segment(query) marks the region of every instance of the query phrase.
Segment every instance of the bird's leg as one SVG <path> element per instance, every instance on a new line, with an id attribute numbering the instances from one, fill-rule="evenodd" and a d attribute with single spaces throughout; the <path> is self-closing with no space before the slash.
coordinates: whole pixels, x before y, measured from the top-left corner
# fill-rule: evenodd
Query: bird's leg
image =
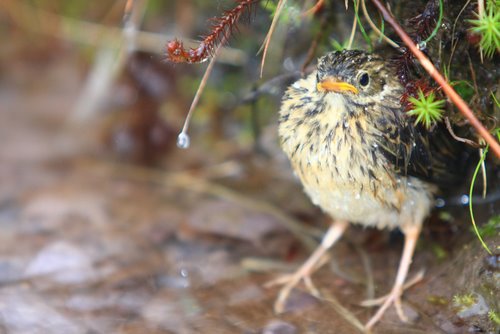
<path id="1" fill-rule="evenodd" d="M 386 294 L 386 295 L 379 297 L 375 299 L 371 299 L 365 300 L 360 303 L 361 306 L 368 307 L 372 307 L 382 305 L 385 301 L 386 299 L 390 297 L 390 293 Z M 420 270 L 414 277 L 409 280 L 407 280 L 403 286 L 403 291 L 404 291 L 415 285 L 420 282 L 423 278 L 425 273 L 425 270 Z"/>
<path id="2" fill-rule="evenodd" d="M 394 304 L 399 317 L 403 322 L 407 322 L 408 320 L 402 309 L 401 298 L 405 281 L 409 270 L 415 248 L 421 229 L 421 224 L 404 227 L 402 230 L 405 236 L 405 242 L 403 252 L 394 285 L 391 291 L 380 308 L 379 308 L 375 314 L 368 322 L 365 326 L 366 329 L 370 329 L 381 319 L 385 312 L 391 304 Z"/>
<path id="3" fill-rule="evenodd" d="M 319 264 L 323 264 L 321 260 L 325 254 L 339 239 L 347 228 L 348 224 L 346 221 L 336 221 L 328 230 L 323 238 L 321 243 L 307 260 L 295 273 L 281 277 L 266 284 L 266 287 L 283 284 L 283 286 L 274 305 L 274 309 L 276 313 L 282 313 L 285 308 L 285 304 L 288 297 L 293 288 L 302 280 L 303 280 L 310 292 L 315 296 L 319 296 L 319 293 L 312 283 L 310 276 L 315 270 L 319 268 Z"/>

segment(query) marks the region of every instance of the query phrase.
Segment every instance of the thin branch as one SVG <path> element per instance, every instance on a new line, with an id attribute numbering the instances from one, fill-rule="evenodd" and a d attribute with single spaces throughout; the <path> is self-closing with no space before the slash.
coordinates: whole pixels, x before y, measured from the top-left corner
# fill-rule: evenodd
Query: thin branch
<path id="1" fill-rule="evenodd" d="M 237 27 L 237 24 L 243 13 L 248 12 L 250 17 L 252 7 L 256 4 L 257 0 L 239 0 L 234 8 L 227 10 L 219 17 L 212 19 L 212 23 L 211 32 L 204 37 L 197 47 L 188 49 L 184 48 L 183 42 L 177 39 L 168 42 L 166 47 L 167 55 L 167 60 L 177 63 L 179 62 L 196 63 L 204 62 L 211 56 L 213 56 L 215 51 L 220 44 L 227 42 L 229 38 Z"/>
<path id="2" fill-rule="evenodd" d="M 268 48 L 271 38 L 276 26 L 277 22 L 282 11 L 285 6 L 287 0 L 279 0 L 271 25 L 267 34 L 265 38 L 263 52 L 261 64 L 260 75 L 261 79 L 262 78 L 264 66 Z"/>
<path id="3" fill-rule="evenodd" d="M 371 18 L 367 10 L 366 5 L 366 0 L 361 0 L 361 4 L 363 12 L 364 15 L 367 21 L 374 31 L 381 37 L 389 44 L 393 47 L 395 48 L 399 48 L 399 45 L 386 36 L 374 23 Z"/>
<path id="4" fill-rule="evenodd" d="M 199 86 L 194 97 L 187 115 L 182 129 L 178 137 L 177 142 L 177 146 L 184 149 L 188 148 L 190 144 L 190 140 L 187 133 L 190 121 L 192 116 L 195 109 L 198 104 L 200 97 L 205 87 L 216 61 L 218 53 L 222 46 L 225 41 L 224 41 L 218 45 L 215 50 L 206 69 Z"/>
<path id="5" fill-rule="evenodd" d="M 403 29 L 396 20 L 389 12 L 385 6 L 378 0 L 372 0 L 372 1 L 382 14 L 385 20 L 389 23 L 419 61 L 424 69 L 428 72 L 441 87 L 446 94 L 455 105 L 468 120 L 469 122 L 486 141 L 490 146 L 496 156 L 500 159 L 500 145 L 477 118 L 467 104 L 455 91 L 427 57 L 418 49 L 415 43 Z"/>
<path id="6" fill-rule="evenodd" d="M 355 14 L 352 27 L 351 32 L 349 39 L 348 46 L 347 44 L 347 49 L 351 49 L 354 39 L 357 26 L 357 19 L 356 14 Z M 355 6 L 356 10 L 355 9 L 356 13 L 359 7 L 359 2 L 360 1 L 356 2 L 354 6 Z M 346 9 L 347 7 L 347 1 L 346 3 Z"/>
<path id="7" fill-rule="evenodd" d="M 458 38 L 455 38 L 455 31 L 458 20 L 464 11 L 472 0 L 468 0 L 465 4 L 461 9 L 456 18 L 453 25 L 451 36 L 451 43 L 452 47 L 451 50 L 451 54 L 448 63 L 448 69 L 447 73 L 449 73 L 449 71 L 456 47 L 458 43 Z"/>
<path id="8" fill-rule="evenodd" d="M 323 5 L 324 4 L 324 0 L 318 0 L 314 6 L 300 15 L 305 16 L 307 16 L 311 14 L 315 14 Z"/>
<path id="9" fill-rule="evenodd" d="M 129 54 L 136 50 L 136 42 L 137 36 L 139 29 L 141 23 L 146 9 L 147 0 L 140 1 L 134 0 L 127 0 L 124 10 L 123 21 L 123 34 L 125 46 L 124 48 L 129 56 Z"/>
<path id="10" fill-rule="evenodd" d="M 454 132 L 449 119 L 450 118 L 446 117 L 444 118 L 446 127 L 452 137 L 456 140 L 467 144 L 472 147 L 477 148 L 484 148 L 481 145 L 469 139 L 457 136 Z"/>

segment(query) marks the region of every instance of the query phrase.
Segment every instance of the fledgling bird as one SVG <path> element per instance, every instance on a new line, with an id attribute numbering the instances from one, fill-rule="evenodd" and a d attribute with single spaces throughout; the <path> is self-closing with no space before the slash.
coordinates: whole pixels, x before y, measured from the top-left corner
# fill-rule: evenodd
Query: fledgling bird
<path id="1" fill-rule="evenodd" d="M 434 204 L 433 196 L 437 189 L 435 181 L 445 182 L 449 177 L 450 145 L 442 135 L 431 138 L 429 132 L 415 125 L 413 120 L 404 112 L 400 100 L 404 90 L 397 77 L 395 68 L 380 56 L 355 50 L 345 50 L 338 52 L 332 52 L 319 59 L 317 70 L 305 78 L 299 80 L 290 86 L 283 97 L 279 120 L 279 134 L 281 145 L 310 199 L 333 219 L 333 223 L 324 237 L 321 244 L 305 263 L 293 274 L 274 282 L 283 285 L 275 305 L 276 312 L 281 312 L 291 290 L 302 280 L 314 292 L 310 276 L 327 250 L 339 239 L 350 223 L 380 228 L 399 229 L 405 234 L 405 244 L 395 282 L 391 291 L 382 301 L 379 309 L 366 325 L 368 329 L 379 321 L 388 307 L 394 304 L 401 320 L 407 320 L 401 305 L 403 289 L 422 224 Z"/>

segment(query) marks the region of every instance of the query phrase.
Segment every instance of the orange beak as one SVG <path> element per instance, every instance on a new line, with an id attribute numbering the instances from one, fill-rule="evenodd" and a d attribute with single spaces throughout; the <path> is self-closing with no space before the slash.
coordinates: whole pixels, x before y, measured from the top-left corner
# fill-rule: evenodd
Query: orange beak
<path id="1" fill-rule="evenodd" d="M 342 93 L 348 91 L 349 91 L 355 94 L 358 94 L 358 89 L 352 85 L 348 83 L 344 82 L 339 82 L 333 79 L 329 78 L 327 78 L 317 84 L 317 90 L 321 92 L 335 92 Z"/>

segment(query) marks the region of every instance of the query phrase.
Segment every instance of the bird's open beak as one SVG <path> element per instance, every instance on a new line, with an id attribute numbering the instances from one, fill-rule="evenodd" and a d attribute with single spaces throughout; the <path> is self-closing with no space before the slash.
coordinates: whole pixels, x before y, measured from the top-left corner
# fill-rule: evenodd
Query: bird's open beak
<path id="1" fill-rule="evenodd" d="M 342 93 L 348 91 L 349 91 L 355 94 L 358 94 L 358 89 L 349 83 L 336 81 L 336 80 L 331 78 L 327 78 L 322 81 L 318 83 L 317 84 L 317 90 L 321 92 L 335 92 Z"/>

